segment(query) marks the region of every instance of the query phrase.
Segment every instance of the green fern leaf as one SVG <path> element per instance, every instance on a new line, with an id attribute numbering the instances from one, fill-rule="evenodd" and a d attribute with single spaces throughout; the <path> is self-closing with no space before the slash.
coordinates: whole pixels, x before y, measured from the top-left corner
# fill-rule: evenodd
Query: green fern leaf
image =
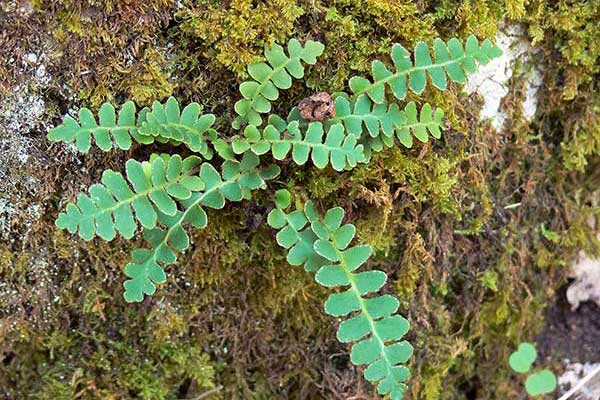
<path id="1" fill-rule="evenodd" d="M 92 113 L 88 108 L 80 108 L 79 113 L 79 122 L 67 114 L 62 124 L 50 130 L 47 137 L 51 141 L 74 143 L 80 152 L 87 153 L 91 147 L 93 138 L 99 148 L 105 151 L 111 150 L 114 146 L 126 150 L 130 148 L 133 140 L 143 144 L 148 144 L 154 141 L 152 137 L 148 137 L 139 133 L 139 128 L 145 117 L 145 109 L 139 113 L 136 122 L 136 109 L 133 102 L 129 101 L 122 105 L 117 117 L 114 107 L 108 103 L 103 103 L 98 112 L 99 124 Z"/>
<path id="2" fill-rule="evenodd" d="M 175 144 L 183 143 L 193 151 L 198 153 L 208 160 L 212 158 L 212 150 L 208 145 L 207 141 L 216 138 L 216 131 L 211 128 L 215 121 L 215 116 L 212 114 L 207 114 L 201 115 L 202 107 L 196 103 L 189 103 L 182 111 L 176 98 L 170 97 L 164 105 L 157 101 L 154 102 L 150 110 L 145 116 L 145 120 L 139 131 L 141 134 L 153 137 L 158 141 L 163 142 L 171 142 Z"/>
<path id="3" fill-rule="evenodd" d="M 402 120 L 406 121 L 405 123 L 396 125 L 396 136 L 402 145 L 410 149 L 413 144 L 412 135 L 425 144 L 428 140 L 428 133 L 436 139 L 440 139 L 443 125 L 444 114 L 442 110 L 438 108 L 434 111 L 428 103 L 424 104 L 419 113 L 414 102 L 409 102 L 404 109 L 398 113 L 402 116 Z"/>
<path id="4" fill-rule="evenodd" d="M 108 103 L 104 103 L 100 108 L 98 114 L 98 122 L 91 111 L 86 108 L 79 109 L 79 122 L 68 114 L 64 119 L 63 124 L 50 130 L 48 134 L 48 140 L 75 144 L 78 150 L 83 153 L 87 153 L 91 147 L 93 138 L 97 146 L 104 151 L 108 151 L 115 147 L 126 150 L 130 148 L 133 141 L 143 144 L 150 144 L 156 141 L 163 143 L 184 144 L 207 159 L 212 158 L 212 149 L 208 147 L 207 140 L 216 138 L 216 132 L 211 127 L 215 120 L 214 115 L 210 114 L 201 115 L 202 107 L 196 103 L 191 103 L 180 111 L 179 103 L 171 96 L 164 105 L 157 101 L 154 102 L 151 109 L 145 108 L 139 111 L 136 122 L 136 109 L 134 103 L 130 101 L 124 103 L 118 114 L 118 120 L 114 107 Z"/>
<path id="5" fill-rule="evenodd" d="M 288 262 L 293 265 L 304 265 L 307 271 L 316 271 L 315 280 L 325 287 L 341 287 L 343 291 L 331 294 L 325 304 L 325 312 L 335 317 L 348 317 L 339 326 L 337 336 L 341 342 L 354 343 L 351 352 L 351 362 L 356 365 L 368 365 L 363 374 L 367 380 L 377 384 L 378 394 L 390 395 L 392 399 L 401 399 L 407 388 L 404 382 L 410 378 L 410 371 L 403 365 L 412 357 L 413 347 L 402 337 L 409 331 L 409 321 L 396 313 L 399 304 L 398 300 L 389 295 L 374 296 L 386 283 L 387 277 L 384 272 L 376 270 L 357 272 L 372 254 L 371 246 L 365 245 L 349 246 L 354 237 L 355 229 L 351 224 L 342 224 L 344 213 L 340 207 L 329 209 L 324 218 L 319 217 L 311 202 L 306 203 L 304 209 L 286 213 L 285 208 L 290 204 L 288 192 L 281 190 L 276 193 L 276 208 L 269 214 L 268 223 L 277 230 L 277 242 L 288 250 Z"/>
<path id="6" fill-rule="evenodd" d="M 397 104 L 373 103 L 365 93 L 351 100 L 344 96 L 339 96 L 335 98 L 336 116 L 324 122 L 326 127 L 342 123 L 349 134 L 359 138 L 359 143 L 363 145 L 364 157 L 365 161 L 369 160 L 373 151 L 380 151 L 385 147 L 393 147 L 395 137 L 404 146 L 410 149 L 413 145 L 413 136 L 422 142 L 427 142 L 430 135 L 439 140 L 444 122 L 444 112 L 439 108 L 434 110 L 428 103 L 424 104 L 419 112 L 414 102 L 408 103 L 404 109 L 400 110 Z M 297 118 L 291 112 L 291 119 Z"/>
<path id="7" fill-rule="evenodd" d="M 240 92 L 243 98 L 237 101 L 234 108 L 238 116 L 231 125 L 237 130 L 244 124 L 259 126 L 263 123 L 260 114 L 271 112 L 271 102 L 278 99 L 280 89 L 288 89 L 292 83 L 292 77 L 300 80 L 304 75 L 304 69 L 302 62 L 309 64 L 316 64 L 316 58 L 322 54 L 324 47 L 321 43 L 309 40 L 304 47 L 297 40 L 293 39 L 288 42 L 287 49 L 287 55 L 282 46 L 275 44 L 270 48 L 265 48 L 265 56 L 267 61 L 248 65 L 248 73 L 254 80 L 243 82 L 240 86 Z"/>
<path id="8" fill-rule="evenodd" d="M 340 124 L 329 125 L 326 131 L 320 122 L 311 122 L 306 128 L 304 134 L 297 121 L 293 121 L 287 124 L 280 118 L 276 116 L 271 116 L 268 125 L 262 130 L 253 125 L 246 126 L 242 135 L 234 136 L 231 141 L 231 155 L 243 154 L 249 151 L 259 156 L 270 151 L 276 160 L 281 160 L 285 158 L 291 153 L 292 160 L 299 165 L 303 165 L 310 159 L 317 168 L 322 169 L 329 165 L 338 171 L 355 167 L 358 163 L 364 161 L 363 146 L 357 143 L 357 137 L 350 135 L 345 135 L 344 127 Z M 226 158 L 231 156 L 221 148 L 218 153 Z"/>
<path id="9" fill-rule="evenodd" d="M 104 171 L 101 184 L 93 184 L 89 190 L 89 195 L 81 194 L 75 203 L 69 203 L 66 207 L 66 211 L 59 214 L 55 225 L 72 233 L 76 232 L 85 240 L 90 240 L 96 235 L 105 240 L 112 240 L 118 231 L 126 240 L 132 237 L 139 224 L 145 228 L 155 228 L 157 221 L 157 211 L 173 216 L 177 210 L 177 203 L 188 198 L 195 192 L 204 189 L 204 183 L 193 174 L 194 167 L 200 163 L 200 159 L 194 155 L 183 160 L 179 155 L 159 157 L 155 156 L 149 161 L 141 163 L 134 160 L 128 160 L 126 164 L 126 179 L 121 173 L 111 170 Z"/>
<path id="10" fill-rule="evenodd" d="M 439 39 L 435 40 L 433 45 L 434 59 L 432 59 L 428 46 L 423 42 L 418 42 L 415 47 L 414 54 L 414 64 L 410 58 L 410 53 L 398 43 L 393 46 L 391 55 L 396 71 L 392 73 L 381 61 L 374 61 L 371 68 L 373 81 L 363 77 L 352 77 L 349 82 L 350 88 L 355 95 L 367 94 L 373 102 L 380 104 L 385 102 L 385 87 L 388 86 L 395 97 L 400 100 L 405 99 L 408 89 L 417 94 L 422 94 L 427 84 L 427 74 L 435 88 L 442 90 L 447 88 L 447 77 L 452 81 L 459 83 L 466 83 L 466 74 L 474 72 L 478 64 L 485 65 L 492 59 L 501 55 L 502 51 L 487 39 L 480 44 L 475 36 L 471 35 L 467 39 L 464 49 L 461 42 L 455 38 L 451 39 L 446 43 Z"/>
<path id="11" fill-rule="evenodd" d="M 205 163 L 201 165 L 198 177 L 203 183 L 203 189 L 192 193 L 188 198 L 179 200 L 179 206 L 173 215 L 165 214 L 162 209 L 157 210 L 157 222 L 153 228 L 144 230 L 144 238 L 151 245 L 151 249 L 135 249 L 132 254 L 132 261 L 126 265 L 124 272 L 129 279 L 124 282 L 124 297 L 127 302 L 138 302 L 143 300 L 144 295 L 153 295 L 157 283 L 164 283 L 166 277 L 162 265 L 174 264 L 178 253 L 186 250 L 190 244 L 189 238 L 183 227 L 184 222 L 188 222 L 198 229 L 204 228 L 207 224 L 207 217 L 204 208 L 220 209 L 224 207 L 226 201 L 239 201 L 243 199 L 250 199 L 252 190 L 266 187 L 266 181 L 275 178 L 279 173 L 279 168 L 273 165 L 266 168 L 258 168 L 259 162 L 258 157 L 252 153 L 245 153 L 241 162 L 228 160 L 224 162 L 220 173 L 212 165 Z"/>
<path id="12" fill-rule="evenodd" d="M 348 133 L 360 137 L 366 132 L 372 138 L 383 136 L 392 138 L 395 132 L 397 137 L 404 146 L 409 148 L 413 145 L 410 132 L 422 142 L 428 142 L 428 133 L 438 140 L 441 136 L 441 131 L 443 124 L 444 112 L 440 109 L 433 110 L 431 106 L 427 103 L 422 107 L 419 118 L 415 102 L 411 102 L 401 111 L 395 103 L 389 105 L 372 103 L 367 95 L 359 95 L 353 103 L 343 97 L 337 97 L 335 103 L 337 116 L 327 121 L 326 125 L 343 123 Z"/>

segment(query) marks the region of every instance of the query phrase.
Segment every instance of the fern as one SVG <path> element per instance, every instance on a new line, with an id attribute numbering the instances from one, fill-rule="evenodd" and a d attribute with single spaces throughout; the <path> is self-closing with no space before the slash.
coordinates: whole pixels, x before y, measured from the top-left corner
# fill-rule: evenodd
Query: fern
<path id="1" fill-rule="evenodd" d="M 192 156 L 182 160 L 179 155 L 160 157 L 153 157 L 150 161 L 141 163 L 135 160 L 128 160 L 126 164 L 126 180 L 121 173 L 110 170 L 103 171 L 102 184 L 94 184 L 89 189 L 89 195 L 81 194 L 75 203 L 66 204 L 66 212 L 60 213 L 55 225 L 72 233 L 76 232 L 85 240 L 91 240 L 96 234 L 105 240 L 112 240 L 116 235 L 117 230 L 126 240 L 132 238 L 136 228 L 140 225 L 149 230 L 157 225 L 158 212 L 168 215 L 175 215 L 177 211 L 177 203 L 190 198 L 193 193 L 204 189 L 204 181 L 191 173 L 200 162 L 198 157 Z"/>
<path id="2" fill-rule="evenodd" d="M 363 145 L 357 144 L 357 137 L 350 135 L 346 135 L 341 124 L 329 125 L 325 132 L 322 122 L 310 122 L 303 133 L 297 120 L 287 123 L 281 118 L 273 114 L 269 118 L 269 123 L 262 131 L 254 125 L 247 125 L 242 134 L 234 136 L 231 140 L 231 151 L 229 157 L 233 154 L 242 154 L 249 151 L 259 156 L 270 151 L 276 160 L 283 160 L 291 152 L 292 160 L 298 165 L 304 165 L 310 159 L 317 168 L 322 169 L 329 165 L 338 171 L 355 167 L 358 163 L 364 161 Z M 221 151 L 223 156 L 228 157 Z"/>
<path id="3" fill-rule="evenodd" d="M 336 97 L 335 102 L 336 116 L 324 122 L 325 131 L 336 125 L 342 124 L 348 137 L 355 136 L 363 153 L 357 160 L 361 162 L 368 162 L 372 151 L 380 151 L 385 147 L 393 147 L 396 138 L 404 147 L 413 148 L 413 136 L 423 143 L 427 142 L 430 135 L 436 139 L 440 139 L 443 126 L 444 112 L 439 108 L 434 110 L 428 103 L 424 104 L 419 112 L 415 102 L 409 102 L 402 111 L 396 103 L 388 104 L 384 103 L 378 104 L 372 102 L 367 95 L 363 94 L 352 100 L 343 95 Z M 300 117 L 298 109 L 294 108 L 287 117 L 289 122 L 298 122 L 300 127 L 304 128 L 309 124 Z"/>
<path id="4" fill-rule="evenodd" d="M 124 103 L 119 112 L 117 121 L 116 111 L 110 103 L 104 103 L 100 108 L 98 114 L 99 125 L 91 111 L 86 108 L 79 109 L 79 122 L 69 115 L 64 118 L 63 124 L 50 130 L 48 140 L 75 144 L 78 150 L 83 153 L 87 153 L 91 147 L 93 137 L 98 147 L 104 151 L 109 151 L 115 146 L 121 149 L 126 150 L 130 148 L 133 141 L 143 144 L 150 144 L 156 141 L 164 143 L 169 142 L 176 144 L 183 143 L 193 151 L 197 152 L 207 159 L 212 158 L 212 153 L 206 142 L 207 137 L 214 137 L 216 133 L 211 127 L 216 118 L 211 114 L 201 115 L 202 107 L 196 103 L 190 103 L 181 111 L 176 99 L 170 97 L 164 105 L 155 100 L 151 109 L 145 108 L 139 111 L 136 122 L 136 109 L 134 103 L 130 101 Z"/>
<path id="5" fill-rule="evenodd" d="M 151 245 L 151 249 L 135 249 L 132 253 L 132 261 L 125 266 L 124 274 L 131 279 L 124 282 L 124 297 L 127 302 L 138 302 L 143 300 L 144 294 L 151 295 L 155 292 L 155 284 L 164 283 L 166 277 L 161 264 L 171 264 L 176 261 L 177 253 L 186 250 L 190 244 L 189 238 L 183 227 L 184 222 L 188 222 L 196 228 L 203 229 L 207 224 L 207 216 L 203 207 L 218 209 L 223 208 L 226 201 L 237 201 L 250 198 L 250 191 L 265 187 L 266 181 L 274 178 L 279 175 L 279 168 L 274 165 L 264 169 L 258 169 L 259 160 L 254 154 L 246 153 L 241 162 L 225 160 L 220 174 L 211 164 L 205 163 L 201 165 L 198 177 L 203 184 L 203 190 L 192 193 L 192 195 L 181 201 L 181 207 L 172 214 L 167 214 L 157 209 L 159 226 L 144 231 L 144 238 Z"/>
<path id="6" fill-rule="evenodd" d="M 487 39 L 480 44 L 475 36 L 471 35 L 467 40 L 464 48 L 460 41 L 455 38 L 449 40 L 447 44 L 439 38 L 435 40 L 433 46 L 435 63 L 431 58 L 430 51 L 425 42 L 418 42 L 415 47 L 414 56 L 414 65 L 410 58 L 410 53 L 400 44 L 393 44 L 391 57 L 397 72 L 391 72 L 381 61 L 375 60 L 372 65 L 373 82 L 363 77 L 352 77 L 349 82 L 350 88 L 355 95 L 366 94 L 376 103 L 383 103 L 385 99 L 385 87 L 389 86 L 394 96 L 399 100 L 403 100 L 407 93 L 407 87 L 416 94 L 421 94 L 426 86 L 426 75 L 429 75 L 432 85 L 441 90 L 445 90 L 447 86 L 446 74 L 450 80 L 459 83 L 466 83 L 466 73 L 473 73 L 477 68 L 477 63 L 485 65 L 492 59 L 501 55 L 501 50 L 495 46 Z"/>
<path id="7" fill-rule="evenodd" d="M 358 95 L 356 101 L 352 102 L 343 97 L 338 97 L 335 102 L 336 110 L 336 117 L 331 119 L 326 123 L 331 124 L 343 123 L 348 133 L 360 137 L 373 139 L 378 138 L 390 148 L 393 144 L 394 135 L 406 148 L 411 148 L 413 144 L 412 135 L 422 142 L 428 142 L 428 133 L 436 139 L 440 138 L 443 125 L 444 112 L 440 109 L 433 110 L 429 104 L 425 102 L 419 114 L 415 102 L 409 102 L 402 111 L 395 102 L 389 105 L 384 103 L 380 104 L 372 103 L 367 95 Z"/>
<path id="8" fill-rule="evenodd" d="M 394 137 L 404 146 L 411 149 L 413 145 L 413 136 L 417 138 L 420 142 L 426 143 L 429 139 L 429 135 L 436 139 L 440 139 L 444 115 L 443 111 L 439 108 L 434 111 L 428 103 L 425 103 L 419 112 L 414 102 L 409 102 L 403 110 L 398 110 L 394 103 L 389 107 L 394 109 L 394 114 L 398 115 L 399 124 L 395 126 L 395 135 L 387 135 L 385 130 L 380 134 L 375 136 L 371 135 L 363 135 L 362 143 L 365 151 L 365 159 L 369 161 L 372 151 L 377 152 L 382 151 L 385 147 L 389 148 L 395 145 Z"/>
<path id="9" fill-rule="evenodd" d="M 231 125 L 236 129 L 240 129 L 241 125 L 246 123 L 257 126 L 262 125 L 262 119 L 260 115 L 271 111 L 271 101 L 277 100 L 279 96 L 279 89 L 287 89 L 291 87 L 292 77 L 300 80 L 304 75 L 303 61 L 308 64 L 316 64 L 316 58 L 322 54 L 324 47 L 321 43 L 309 40 L 304 47 L 297 40 L 293 39 L 288 42 L 287 48 L 288 56 L 280 45 L 274 44 L 270 49 L 265 47 L 265 56 L 268 63 L 261 62 L 248 65 L 248 72 L 253 80 L 243 82 L 239 88 L 243 98 L 235 103 L 235 110 L 238 115 Z"/>
<path id="10" fill-rule="evenodd" d="M 311 116 L 319 121 L 303 121 L 298 108 L 292 109 L 286 120 L 272 113 L 264 129 L 261 114 L 270 113 L 271 103 L 279 97 L 279 90 L 290 88 L 293 78 L 304 77 L 303 63 L 314 64 L 324 48 L 321 43 L 308 41 L 304 47 L 294 38 L 287 44 L 287 54 L 279 44 L 265 50 L 266 62 L 251 64 L 247 69 L 252 79 L 240 85 L 241 99 L 235 104 L 236 118 L 231 124 L 233 129 L 244 131 L 222 135 L 213 128 L 216 116 L 202 113 L 202 107 L 194 102 L 181 109 L 176 99 L 170 98 L 163 104 L 158 102 L 137 112 L 133 102 L 125 102 L 117 115 L 113 106 L 107 103 L 100 107 L 97 120 L 89 109 L 80 108 L 78 121 L 70 115 L 47 135 L 50 140 L 75 144 L 80 152 L 89 152 L 93 139 L 101 150 L 108 151 L 114 147 L 129 149 L 134 141 L 143 144 L 156 142 L 187 146 L 194 154 L 184 159 L 178 155 L 152 155 L 148 161 L 127 160 L 124 174 L 110 170 L 104 172 L 100 183 L 90 186 L 88 194 L 82 194 L 57 217 L 56 225 L 87 240 L 97 237 L 110 241 L 118 234 L 129 240 L 140 227 L 148 247 L 133 249 L 131 260 L 125 267 L 124 297 L 127 302 L 139 302 L 156 291 L 156 285 L 166 282 L 165 267 L 176 262 L 178 254 L 191 247 L 186 225 L 201 229 L 208 225 L 206 208 L 221 209 L 225 203 L 251 199 L 253 190 L 266 188 L 268 181 L 278 176 L 281 171 L 277 165 L 261 166 L 259 157 L 269 153 L 276 161 L 289 157 L 296 165 L 304 165 L 310 160 L 319 169 L 330 166 L 337 171 L 347 170 L 370 160 L 371 153 L 399 143 L 409 149 L 415 140 L 427 142 L 430 136 L 439 140 L 444 122 L 444 113 L 426 103 L 419 108 L 414 101 L 400 106 L 395 100 L 403 100 L 409 89 L 419 95 L 425 88 L 428 74 L 433 85 L 443 91 L 449 81 L 464 83 L 467 74 L 501 53 L 488 39 L 481 42 L 471 35 L 464 46 L 456 39 L 445 42 L 438 39 L 433 44 L 434 61 L 424 42 L 417 42 L 413 64 L 409 53 L 399 43 L 392 47 L 393 73 L 380 60 L 372 63 L 373 81 L 360 77 L 352 77 L 348 83 L 352 94 L 338 93 L 332 109 L 329 94 L 325 93 L 326 102 L 310 97 L 303 102 L 304 111 L 313 106 Z M 326 314 L 344 318 L 337 331 L 339 341 L 353 343 L 350 360 L 356 365 L 365 365 L 364 377 L 377 385 L 378 392 L 395 400 L 403 396 L 410 373 L 403 364 L 411 357 L 413 347 L 402 338 L 409 328 L 408 321 L 396 313 L 399 303 L 393 296 L 376 294 L 387 281 L 386 273 L 377 270 L 357 272 L 372 254 L 371 246 L 359 245 L 349 247 L 355 236 L 355 226 L 341 223 L 345 214 L 340 207 L 331 208 L 322 219 L 309 201 L 302 209 L 290 211 L 291 195 L 285 189 L 275 192 L 275 208 L 268 214 L 267 223 L 277 230 L 276 242 L 286 249 L 288 263 L 316 273 L 315 280 L 325 287 L 339 287 L 340 291 L 330 295 L 325 305 Z M 220 172 L 208 162 L 215 153 L 224 160 Z M 315 113 L 316 105 L 326 107 L 326 112 Z M 386 99 L 386 87 L 390 88 L 394 98 Z"/>
<path id="11" fill-rule="evenodd" d="M 212 158 L 212 149 L 208 146 L 207 141 L 216 137 L 216 131 L 211 128 L 215 121 L 215 116 L 212 114 L 207 114 L 201 115 L 202 107 L 196 103 L 190 103 L 181 111 L 179 104 L 175 98 L 170 97 L 164 105 L 157 101 L 154 102 L 151 109 L 145 116 L 145 120 L 141 127 L 140 132 L 142 134 L 154 137 L 158 141 L 169 141 L 175 144 L 183 143 L 191 150 L 200 154 L 207 160 Z"/>
<path id="12" fill-rule="evenodd" d="M 389 295 L 372 296 L 385 284 L 387 277 L 384 272 L 375 270 L 356 272 L 372 254 L 371 246 L 365 245 L 349 246 L 355 235 L 355 227 L 350 224 L 342 225 L 344 210 L 338 207 L 328 210 L 324 218 L 320 218 L 311 202 L 307 202 L 304 209 L 285 213 L 290 204 L 290 194 L 284 190 L 276 192 L 276 208 L 269 213 L 268 222 L 271 226 L 279 230 L 276 237 L 279 245 L 289 250 L 287 260 L 292 265 L 304 264 L 307 271 L 316 271 L 315 280 L 324 287 L 345 287 L 343 291 L 331 294 L 325 304 L 325 313 L 335 317 L 353 315 L 341 323 L 338 329 L 337 338 L 342 342 L 354 342 L 351 352 L 351 362 L 356 365 L 367 365 L 363 375 L 371 382 L 377 382 L 378 393 L 382 395 L 390 394 L 393 399 L 401 399 L 407 387 L 404 383 L 410 376 L 408 369 L 401 364 L 407 362 L 412 355 L 413 349 L 409 342 L 400 339 L 408 332 L 409 322 L 400 315 L 394 315 L 399 305 L 398 300 Z"/>
<path id="13" fill-rule="evenodd" d="M 110 103 L 103 103 L 98 112 L 99 125 L 90 109 L 80 108 L 78 115 L 79 121 L 68 115 L 64 119 L 63 124 L 50 130 L 48 136 L 48 140 L 75 144 L 78 150 L 83 153 L 87 153 L 91 147 L 93 137 L 98 147 L 104 151 L 110 151 L 114 145 L 125 150 L 131 147 L 132 139 L 139 143 L 148 144 L 154 141 L 152 137 L 141 135 L 138 130 L 144 120 L 146 109 L 140 112 L 136 122 L 136 107 L 131 100 L 122 105 L 116 121 L 116 111 Z"/>

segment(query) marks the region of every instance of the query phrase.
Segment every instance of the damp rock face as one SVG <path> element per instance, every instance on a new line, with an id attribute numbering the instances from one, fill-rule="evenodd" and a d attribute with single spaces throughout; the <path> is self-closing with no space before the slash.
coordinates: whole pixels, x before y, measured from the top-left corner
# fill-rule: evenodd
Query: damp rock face
<path id="1" fill-rule="evenodd" d="M 306 98 L 301 101 L 298 106 L 299 111 L 302 118 L 307 121 L 323 121 L 327 119 L 335 117 L 335 107 L 334 102 L 330 94 L 325 92 L 321 92 Z"/>
<path id="2" fill-rule="evenodd" d="M 154 153 L 181 151 L 176 145 L 136 146 L 127 151 L 75 153 L 67 146 L 49 143 L 44 135 L 68 113 L 85 106 L 95 111 L 107 100 L 117 107 L 129 98 L 140 108 L 174 95 L 182 104 L 197 100 L 211 113 L 231 112 L 239 94 L 236 83 L 247 78 L 246 63 L 256 61 L 267 45 L 294 37 L 322 40 L 330 50 L 306 71 L 306 79 L 281 92 L 282 105 L 299 105 L 305 121 L 325 121 L 335 115 L 330 94 L 347 89 L 349 77 L 370 71 L 373 59 L 384 59 L 396 41 L 412 51 L 416 40 L 469 36 L 501 39 L 510 56 L 499 66 L 491 66 L 484 80 L 502 82 L 488 87 L 472 82 L 480 96 L 470 96 L 453 87 L 442 93 L 431 87 L 422 93 L 422 100 L 442 106 L 450 124 L 441 141 L 415 144 L 412 150 L 388 147 L 364 167 L 338 174 L 312 168 L 287 168 L 282 182 L 325 209 L 340 204 L 356 224 L 358 238 L 377 249 L 372 262 L 394 278 L 389 290 L 401 297 L 402 310 L 411 318 L 411 340 L 416 343 L 408 399 L 520 398 L 523 385 L 501 361 L 507 359 L 516 342 L 533 339 L 568 270 L 560 261 L 573 259 L 581 249 L 592 258 L 600 254 L 587 220 L 590 182 L 600 168 L 594 85 L 598 70 L 597 24 L 592 0 L 497 1 L 417 2 L 334 0 L 315 6 L 310 2 L 130 0 L 126 2 L 0 0 L 0 60 L 0 114 L 0 399 L 130 398 L 375 398 L 347 357 L 348 348 L 336 342 L 337 323 L 323 313 L 322 304 L 329 292 L 319 288 L 304 270 L 290 267 L 265 223 L 270 196 L 260 197 L 251 208 L 233 207 L 209 214 L 209 226 L 191 234 L 194 245 L 172 269 L 160 295 L 138 305 L 126 304 L 122 297 L 123 269 L 135 244 L 121 240 L 85 242 L 54 227 L 58 212 L 88 186 L 99 182 L 106 168 L 122 171 L 127 159 L 146 160 Z M 544 84 L 530 83 L 520 58 L 536 61 Z M 508 14 L 512 22 L 528 27 L 527 33 L 502 32 L 502 15 Z M 553 242 L 540 235 L 541 223 L 559 237 Z M 557 346 L 548 346 L 547 357 L 556 362 Z M 516 34 L 532 44 L 521 48 L 513 39 Z M 586 348 L 577 362 L 585 363 L 593 353 Z M 588 300 L 576 312 L 590 310 Z"/>

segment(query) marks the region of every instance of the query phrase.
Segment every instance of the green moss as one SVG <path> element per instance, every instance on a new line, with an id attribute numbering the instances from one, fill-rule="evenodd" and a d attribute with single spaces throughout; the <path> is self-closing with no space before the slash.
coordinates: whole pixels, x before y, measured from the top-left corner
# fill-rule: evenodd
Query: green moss
<path id="1" fill-rule="evenodd" d="M 424 240 L 420 234 L 413 231 L 411 235 L 405 238 L 405 248 L 400 263 L 401 267 L 396 282 L 396 291 L 401 301 L 408 302 L 414 296 L 420 278 L 431 273 L 433 259 L 426 249 Z"/>
<path id="2" fill-rule="evenodd" d="M 246 65 L 259 59 L 259 55 L 266 44 L 270 44 L 274 41 L 283 42 L 290 34 L 297 18 L 303 14 L 303 10 L 295 1 L 273 0 L 265 2 L 249 0 L 231 0 L 224 8 L 222 4 L 204 0 L 194 4 L 185 5 L 177 13 L 177 17 L 182 21 L 179 28 L 184 36 L 191 40 L 199 40 L 203 44 L 201 56 L 209 61 L 209 67 L 222 66 L 235 72 L 241 77 L 246 77 Z M 188 53 L 185 57 L 196 56 Z"/>
<path id="3" fill-rule="evenodd" d="M 495 14 L 493 8 L 489 6 L 491 2 L 484 0 L 468 0 L 463 1 L 457 12 L 456 17 L 462 32 L 467 33 L 473 33 L 480 37 L 495 37 L 497 26 L 497 22 L 501 15 Z"/>
<path id="4" fill-rule="evenodd" d="M 518 342 L 533 339 L 554 289 L 563 283 L 566 263 L 579 249 L 600 256 L 600 246 L 586 220 L 599 212 L 592 205 L 591 192 L 598 187 L 600 140 L 597 97 L 593 83 L 598 73 L 597 8 L 591 1 L 462 0 L 456 1 L 329 0 L 322 2 L 300 2 L 235 0 L 230 3 L 173 1 L 38 1 L 26 23 L 5 27 L 10 37 L 23 38 L 24 49 L 42 32 L 51 31 L 48 61 L 53 77 L 46 101 L 57 114 L 72 106 L 133 98 L 142 106 L 173 93 L 183 101 L 194 99 L 225 118 L 218 122 L 223 135 L 237 94 L 236 82 L 245 76 L 245 63 L 256 60 L 264 45 L 294 36 L 322 40 L 328 48 L 318 64 L 307 69 L 309 90 L 299 81 L 282 96 L 281 114 L 315 90 L 340 90 L 351 75 L 369 70 L 372 58 L 385 59 L 394 41 L 411 48 L 416 41 L 474 33 L 480 37 L 493 37 L 504 14 L 526 27 L 543 54 L 544 79 L 536 121 L 524 121 L 518 107 L 524 93 L 520 76 L 513 78 L 506 132 L 499 134 L 486 123 L 476 126 L 481 100 L 468 97 L 456 86 L 444 92 L 429 88 L 421 99 L 444 109 L 449 127 L 440 141 L 416 145 L 412 150 L 393 148 L 376 155 L 370 164 L 342 174 L 289 165 L 277 185 L 291 189 L 300 201 L 312 197 L 322 209 L 339 203 L 357 226 L 359 238 L 378 249 L 371 262 L 389 273 L 412 327 L 410 340 L 415 345 L 410 392 L 413 399 L 465 399 L 467 390 L 482 399 L 519 397 L 519 386 L 503 361 Z M 168 272 L 169 280 L 151 300 L 136 306 L 121 301 L 122 270 L 133 244 L 121 240 L 85 243 L 53 227 L 57 209 L 81 187 L 98 180 L 106 167 L 119 169 L 126 158 L 144 159 L 152 149 L 133 148 L 129 153 L 89 154 L 79 164 L 50 147 L 41 180 L 50 181 L 46 213 L 32 230 L 15 221 L 13 244 L 0 246 L 0 279 L 11 291 L 0 302 L 11 314 L 0 314 L 0 341 L 5 349 L 0 366 L 0 385 L 10 398 L 193 398 L 221 386 L 214 398 L 314 398 L 351 397 L 363 383 L 346 358 L 348 349 L 335 341 L 335 321 L 321 313 L 326 293 L 303 270 L 289 266 L 264 223 L 270 204 L 270 194 L 209 214 L 209 227 L 192 233 L 193 247 Z M 561 240 L 549 240 L 539 232 L 542 223 Z M 13 49 L 13 43 L 2 43 L 1 49 Z"/>
<path id="5" fill-rule="evenodd" d="M 110 340 L 99 331 L 95 331 L 89 338 L 84 336 L 77 339 L 56 333 L 46 339 L 42 347 L 33 353 L 34 357 L 44 360 L 44 354 L 49 355 L 43 363 L 38 364 L 32 381 L 22 387 L 23 393 L 30 393 L 33 398 L 40 399 L 105 398 L 111 397 L 132 396 L 144 399 L 170 399 L 179 398 L 181 392 L 187 396 L 200 394 L 214 387 L 214 370 L 211 361 L 198 344 L 177 340 L 166 342 L 151 342 L 147 350 L 142 354 L 134 350 L 129 343 L 122 340 Z M 148 359 L 154 360 L 151 364 Z"/>
<path id="6" fill-rule="evenodd" d="M 313 170 L 309 171 L 310 177 L 305 185 L 308 192 L 308 197 L 311 199 L 320 200 L 335 193 L 343 184 L 343 183 L 338 174 L 328 173 L 323 173 L 323 171 Z"/>
<path id="7" fill-rule="evenodd" d="M 149 105 L 155 100 L 159 100 L 170 96 L 173 92 L 175 85 L 169 81 L 169 74 L 165 72 L 169 67 L 170 63 L 166 61 L 163 54 L 153 49 L 147 49 L 141 62 L 139 67 L 131 73 L 127 80 L 129 83 L 125 90 L 129 95 L 128 97 L 140 105 Z"/>
<path id="8" fill-rule="evenodd" d="M 15 257 L 12 251 L 10 251 L 7 247 L 3 246 L 1 247 L 0 248 L 0 273 L 4 275 L 9 273 L 11 269 L 14 258 Z"/>
<path id="9" fill-rule="evenodd" d="M 414 2 L 385 0 L 335 0 L 317 6 L 315 12 L 323 15 L 322 29 L 326 46 L 325 52 L 321 58 L 325 61 L 318 70 L 317 74 L 309 77 L 309 84 L 320 84 L 322 89 L 334 91 L 342 90 L 352 73 L 370 71 L 370 61 L 375 58 L 385 59 L 389 52 L 393 42 L 401 42 L 410 46 L 420 40 L 433 38 L 432 21 L 430 17 L 422 12 Z"/>

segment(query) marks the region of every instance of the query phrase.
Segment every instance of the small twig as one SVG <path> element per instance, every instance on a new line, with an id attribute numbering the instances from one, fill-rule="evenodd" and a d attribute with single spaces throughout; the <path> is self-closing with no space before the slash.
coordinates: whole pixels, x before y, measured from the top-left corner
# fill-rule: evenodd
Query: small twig
<path id="1" fill-rule="evenodd" d="M 207 391 L 203 393 L 196 397 L 189 399 L 190 400 L 200 400 L 205 398 L 223 389 L 223 386 L 220 385 Z"/>
<path id="2" fill-rule="evenodd" d="M 557 400 L 565 400 L 569 399 L 569 398 L 583 387 L 593 376 L 599 372 L 600 372 L 600 365 L 599 365 L 590 373 L 578 382 L 575 386 Z"/>
<path id="3" fill-rule="evenodd" d="M 519 208 L 517 207 L 521 206 L 521 202 L 516 202 L 518 203 L 515 203 L 502 207 L 507 210 L 510 209 Z"/>

